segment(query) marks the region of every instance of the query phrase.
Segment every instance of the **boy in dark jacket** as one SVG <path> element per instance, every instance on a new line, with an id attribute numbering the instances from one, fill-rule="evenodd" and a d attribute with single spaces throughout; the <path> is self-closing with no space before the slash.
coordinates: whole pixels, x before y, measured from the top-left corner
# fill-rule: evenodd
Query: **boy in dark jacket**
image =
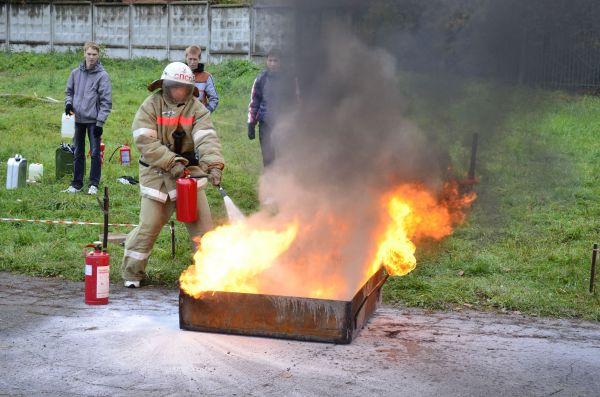
<path id="1" fill-rule="evenodd" d="M 75 147 L 74 160 L 74 172 L 73 179 L 69 187 L 62 192 L 73 193 L 82 191 L 85 166 L 85 138 L 87 133 L 90 142 L 91 158 L 91 165 L 88 194 L 97 194 L 101 176 L 101 159 L 100 146 L 103 126 L 112 108 L 112 91 L 110 79 L 99 60 L 100 48 L 95 42 L 86 42 L 84 46 L 84 61 L 76 68 L 72 70 L 66 85 L 65 108 L 65 114 L 75 114 L 75 128 L 74 143 Z"/>
<path id="2" fill-rule="evenodd" d="M 298 100 L 298 87 L 287 73 L 282 73 L 280 66 L 280 57 L 278 51 L 272 50 L 267 57 L 266 69 L 259 73 L 254 82 L 251 93 L 251 100 L 249 105 L 248 120 L 248 138 L 251 140 L 255 139 L 255 132 L 256 124 L 259 124 L 259 138 L 263 160 L 263 165 L 265 168 L 271 165 L 275 157 L 275 153 L 272 138 L 272 130 L 275 124 L 282 113 L 289 109 L 285 108 Z"/>

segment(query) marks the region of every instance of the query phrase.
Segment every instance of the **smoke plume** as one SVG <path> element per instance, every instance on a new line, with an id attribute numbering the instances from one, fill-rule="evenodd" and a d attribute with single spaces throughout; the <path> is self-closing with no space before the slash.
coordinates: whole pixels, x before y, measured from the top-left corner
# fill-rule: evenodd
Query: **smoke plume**
<path id="1" fill-rule="evenodd" d="M 296 57 L 295 70 L 302 70 L 296 75 L 287 73 L 287 78 L 299 80 L 299 96 L 292 101 L 293 105 L 279 116 L 273 132 L 276 157 L 274 164 L 266 170 L 261 179 L 260 197 L 272 199 L 278 204 L 277 220 L 286 223 L 298 218 L 303 222 L 292 251 L 287 254 L 290 263 L 294 264 L 292 271 L 302 270 L 303 277 L 315 278 L 344 277 L 354 290 L 356 282 L 363 279 L 365 265 L 374 257 L 375 235 L 381 226 L 382 195 L 403 182 L 422 181 L 434 190 L 440 187 L 445 164 L 439 161 L 440 154 L 421 131 L 404 116 L 406 101 L 400 94 L 395 58 L 385 50 L 368 46 L 342 24 L 334 23 L 321 30 L 321 40 L 315 41 L 310 58 Z M 329 266 L 314 266 L 326 262 Z M 297 281 L 297 276 L 289 278 Z M 285 58 L 282 67 L 286 67 Z"/>

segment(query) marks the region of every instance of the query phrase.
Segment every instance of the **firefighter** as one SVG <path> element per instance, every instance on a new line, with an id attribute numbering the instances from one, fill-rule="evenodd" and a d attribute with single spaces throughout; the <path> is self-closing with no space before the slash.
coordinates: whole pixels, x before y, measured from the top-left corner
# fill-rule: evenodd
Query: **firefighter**
<path id="1" fill-rule="evenodd" d="M 203 188 L 207 179 L 215 186 L 220 185 L 224 161 L 221 152 L 221 144 L 211 121 L 210 112 L 193 97 L 197 90 L 194 84 L 194 76 L 191 70 L 185 63 L 173 62 L 166 66 L 160 79 L 153 82 L 148 86 L 148 90 L 154 93 L 145 100 L 136 113 L 132 126 L 134 142 L 140 154 L 139 165 L 141 204 L 139 225 L 130 232 L 126 240 L 122 269 L 125 287 L 138 288 L 145 274 L 145 269 L 155 241 L 160 231 L 170 218 L 176 206 L 176 180 L 184 175 L 185 169 L 192 177 L 198 177 L 198 216 L 197 221 L 185 224 L 195 245 L 200 237 L 213 227 L 209 205 Z"/>

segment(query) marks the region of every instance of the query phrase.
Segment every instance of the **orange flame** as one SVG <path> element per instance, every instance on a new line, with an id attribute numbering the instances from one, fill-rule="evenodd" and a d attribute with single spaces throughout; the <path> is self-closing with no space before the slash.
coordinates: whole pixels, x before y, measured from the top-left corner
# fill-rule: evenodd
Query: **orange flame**
<path id="1" fill-rule="evenodd" d="M 258 293 L 256 277 L 273 265 L 280 254 L 286 251 L 296 235 L 298 226 L 296 221 L 281 232 L 266 230 L 250 229 L 249 225 L 240 221 L 234 224 L 220 227 L 204 235 L 201 241 L 201 248 L 194 254 L 194 264 L 184 271 L 180 278 L 180 287 L 190 295 L 197 298 L 207 291 L 231 291 L 249 293 Z"/>
<path id="2" fill-rule="evenodd" d="M 439 198 L 422 184 L 404 184 L 383 196 L 379 204 L 381 216 L 373 222 L 370 239 L 374 242 L 372 252 L 365 259 L 372 258 L 363 264 L 353 277 L 349 277 L 348 270 L 344 265 L 345 251 L 339 246 L 349 243 L 345 239 L 351 231 L 348 219 L 336 219 L 330 214 L 318 213 L 302 224 L 296 219 L 282 227 L 267 226 L 269 221 L 254 222 L 243 220 L 230 225 L 222 226 L 204 236 L 201 241 L 201 249 L 194 254 L 194 264 L 182 273 L 180 280 L 181 288 L 196 299 L 208 291 L 221 291 L 302 296 L 325 299 L 339 299 L 346 296 L 349 291 L 356 292 L 383 264 L 390 275 L 405 275 L 416 267 L 416 243 L 425 238 L 441 239 L 452 233 L 453 225 L 461 223 L 465 220 L 464 209 L 475 200 L 475 193 L 460 196 L 458 183 L 446 183 Z M 330 237 L 324 243 L 310 238 L 315 230 L 330 230 Z M 358 285 L 347 285 L 358 281 Z"/>
<path id="3" fill-rule="evenodd" d="M 439 200 L 421 184 L 405 184 L 383 198 L 386 204 L 390 220 L 379 241 L 377 254 L 370 267 L 369 274 L 373 274 L 381 265 L 385 266 L 387 274 L 402 276 L 413 270 L 417 264 L 415 255 L 416 247 L 414 242 L 427 237 L 439 240 L 451 234 L 453 225 L 465 221 L 463 209 L 471 204 L 476 198 L 475 192 L 464 196 L 460 195 L 457 183 L 448 182 L 444 186 L 441 200 Z"/>

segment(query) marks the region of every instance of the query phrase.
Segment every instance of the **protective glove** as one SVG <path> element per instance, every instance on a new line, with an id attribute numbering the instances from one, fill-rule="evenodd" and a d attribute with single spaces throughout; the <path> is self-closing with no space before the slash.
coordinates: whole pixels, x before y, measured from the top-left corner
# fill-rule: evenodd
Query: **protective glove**
<path id="1" fill-rule="evenodd" d="M 218 168 L 211 168 L 209 171 L 208 176 L 208 180 L 215 186 L 219 186 L 221 182 L 222 172 L 222 170 Z"/>
<path id="2" fill-rule="evenodd" d="M 248 138 L 251 140 L 255 139 L 255 128 L 256 124 L 252 123 L 248 123 Z"/>
<path id="3" fill-rule="evenodd" d="M 66 103 L 65 109 L 65 113 L 66 115 L 70 115 L 73 111 L 73 107 L 72 104 L 68 103 L 67 105 Z"/>
<path id="4" fill-rule="evenodd" d="M 180 178 L 184 176 L 185 166 L 182 162 L 176 162 L 173 166 L 169 171 L 169 172 L 172 177 L 176 179 Z"/>
<path id="5" fill-rule="evenodd" d="M 97 126 L 96 126 L 94 130 L 94 136 L 97 137 L 97 138 L 102 136 L 103 132 L 103 127 Z"/>

